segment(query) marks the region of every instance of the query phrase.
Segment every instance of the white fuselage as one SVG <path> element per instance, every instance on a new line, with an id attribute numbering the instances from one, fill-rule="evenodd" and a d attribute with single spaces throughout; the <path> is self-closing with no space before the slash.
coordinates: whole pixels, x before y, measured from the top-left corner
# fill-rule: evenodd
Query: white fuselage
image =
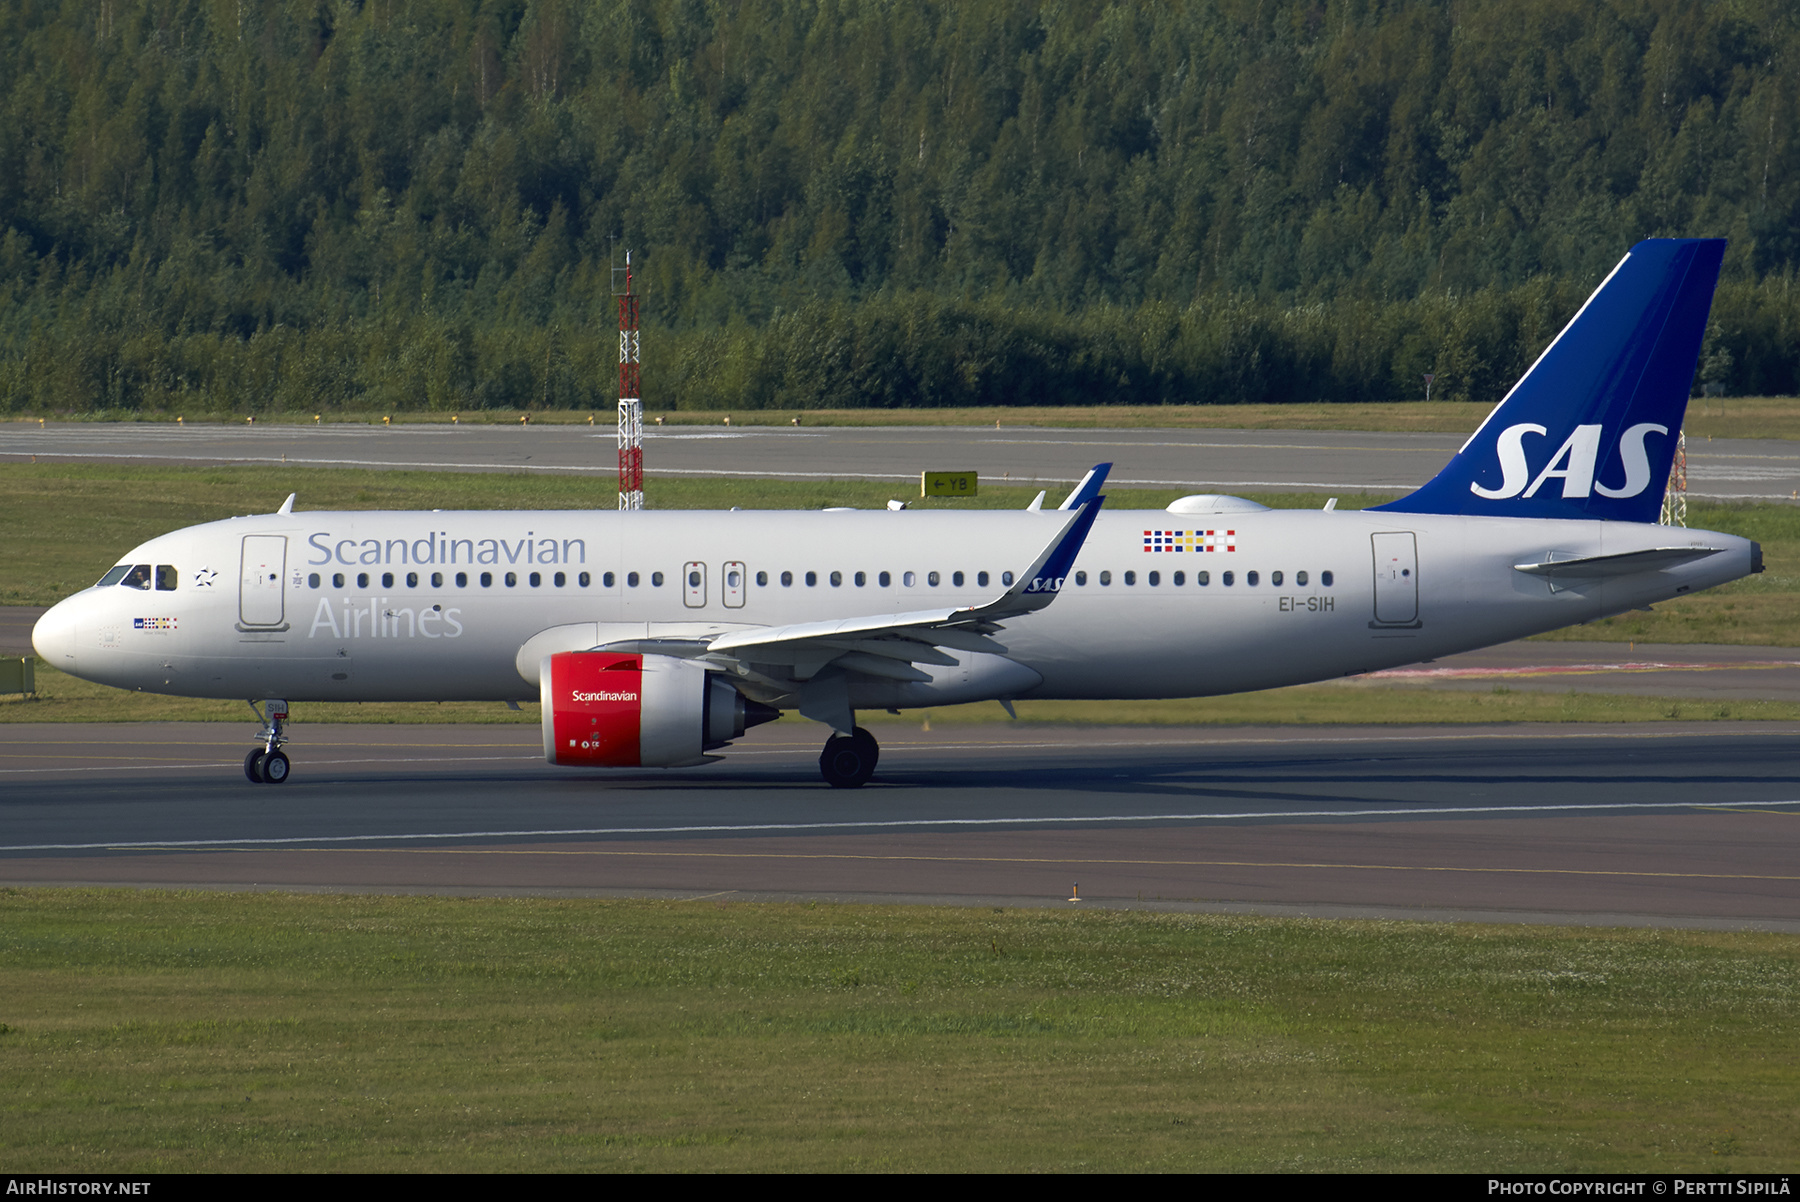
<path id="1" fill-rule="evenodd" d="M 188 696 L 312 700 L 534 700 L 536 655 L 520 651 L 538 633 L 568 626 L 578 634 L 547 650 L 573 649 L 587 638 L 693 637 L 738 629 L 981 604 L 1001 594 L 1067 516 L 1052 512 L 308 512 L 239 518 L 177 531 L 141 545 L 121 562 L 173 567 L 174 588 L 91 587 L 47 613 L 34 638 L 42 656 L 62 671 L 123 688 Z M 1586 621 L 1719 584 L 1752 572 L 1752 543 L 1729 535 L 1628 523 L 1287 510 L 1203 514 L 1103 510 L 1055 602 L 1007 622 L 996 638 L 1024 672 L 988 688 L 973 678 L 884 693 L 877 682 L 854 695 L 857 706 L 931 704 L 986 696 L 1119 699 L 1213 695 L 1314 681 L 1404 664 Z M 1719 547 L 1719 552 L 1664 570 L 1556 583 L 1513 566 L 1673 546 Z"/>

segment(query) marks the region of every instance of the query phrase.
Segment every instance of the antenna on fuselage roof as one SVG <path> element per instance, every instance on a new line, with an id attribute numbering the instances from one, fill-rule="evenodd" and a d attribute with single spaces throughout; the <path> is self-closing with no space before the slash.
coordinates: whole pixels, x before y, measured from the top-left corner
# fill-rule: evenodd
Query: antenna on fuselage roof
<path id="1" fill-rule="evenodd" d="M 290 493 L 277 511 L 277 515 L 291 515 L 297 497 L 297 493 Z"/>

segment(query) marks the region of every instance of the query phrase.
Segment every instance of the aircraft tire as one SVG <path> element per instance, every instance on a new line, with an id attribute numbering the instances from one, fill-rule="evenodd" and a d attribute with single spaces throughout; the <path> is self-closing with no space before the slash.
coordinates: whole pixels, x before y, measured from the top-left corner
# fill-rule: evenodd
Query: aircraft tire
<path id="1" fill-rule="evenodd" d="M 290 770 L 290 760 L 284 753 L 278 750 L 263 757 L 259 770 L 260 778 L 264 783 L 277 784 L 284 783 L 288 778 Z"/>
<path id="2" fill-rule="evenodd" d="M 873 735 L 864 728 L 857 726 L 850 737 L 865 748 L 869 763 L 869 773 L 873 773 L 879 761 L 879 745 Z"/>
<path id="3" fill-rule="evenodd" d="M 828 784 L 835 788 L 859 788 L 872 777 L 879 748 L 873 738 L 859 728 L 856 734 L 849 736 L 833 735 L 827 742 L 820 758 L 821 773 Z"/>
<path id="4" fill-rule="evenodd" d="M 262 761 L 265 754 L 264 750 L 259 748 L 253 748 L 245 757 L 243 766 L 246 777 L 253 783 L 265 783 L 261 774 Z"/>

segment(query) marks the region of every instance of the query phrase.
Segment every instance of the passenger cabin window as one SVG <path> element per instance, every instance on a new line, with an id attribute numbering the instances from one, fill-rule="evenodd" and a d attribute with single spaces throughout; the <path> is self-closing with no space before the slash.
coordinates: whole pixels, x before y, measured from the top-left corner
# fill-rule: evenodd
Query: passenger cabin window
<path id="1" fill-rule="evenodd" d="M 484 572 L 480 574 L 480 583 L 481 587 L 486 588 L 491 587 L 493 582 L 493 577 L 491 572 Z"/>
<path id="2" fill-rule="evenodd" d="M 1331 587 L 1333 583 L 1333 573 L 1328 570 L 1321 573 L 1321 584 L 1326 587 Z"/>
<path id="3" fill-rule="evenodd" d="M 780 582 L 783 587 L 791 587 L 793 583 L 793 573 L 790 571 L 782 571 L 780 578 Z"/>
<path id="4" fill-rule="evenodd" d="M 768 583 L 768 573 L 765 571 L 759 571 L 755 576 L 756 584 L 760 587 L 766 587 Z"/>
<path id="5" fill-rule="evenodd" d="M 653 587 L 662 587 L 664 583 L 664 573 L 660 571 L 656 571 L 651 574 L 651 583 Z"/>
<path id="6" fill-rule="evenodd" d="M 1178 587 L 1185 584 L 1185 573 L 1181 571 L 1175 571 L 1172 576 L 1172 584 Z"/>
<path id="7" fill-rule="evenodd" d="M 628 587 L 635 588 L 639 586 L 640 580 L 639 572 L 633 571 L 626 574 L 626 582 Z"/>
<path id="8" fill-rule="evenodd" d="M 369 575 L 366 573 L 359 573 L 356 578 L 357 587 L 360 589 L 365 589 L 369 587 Z"/>
<path id="9" fill-rule="evenodd" d="M 881 571 L 878 576 L 878 583 L 880 587 L 886 588 L 891 586 L 891 574 L 887 571 Z"/>
<path id="10" fill-rule="evenodd" d="M 938 587 L 940 583 L 940 574 L 936 571 L 932 571 L 927 574 L 927 581 L 929 586 L 934 587 Z"/>
<path id="11" fill-rule="evenodd" d="M 1087 573 L 1084 571 L 1077 571 L 1075 574 L 1075 581 L 1078 586 L 1085 586 L 1087 583 Z"/>
<path id="12" fill-rule="evenodd" d="M 1103 586 L 1109 586 L 1112 582 L 1111 574 L 1109 570 L 1103 570 L 1099 575 L 1099 583 Z"/>
<path id="13" fill-rule="evenodd" d="M 513 572 L 507 572 L 504 576 L 504 585 L 509 588 L 516 587 L 517 583 L 517 574 Z"/>
<path id="14" fill-rule="evenodd" d="M 1222 575 L 1222 584 L 1228 587 L 1234 585 L 1234 573 L 1231 571 L 1225 571 Z"/>
<path id="15" fill-rule="evenodd" d="M 964 572 L 959 570 L 952 573 L 952 585 L 959 588 L 964 586 L 965 577 Z"/>
<path id="16" fill-rule="evenodd" d="M 1210 571 L 1202 570 L 1196 573 L 1196 584 L 1203 587 L 1210 585 Z"/>
<path id="17" fill-rule="evenodd" d="M 1246 574 L 1246 581 L 1248 586 L 1256 586 L 1259 582 L 1259 574 L 1255 571 L 1251 571 Z"/>
<path id="18" fill-rule="evenodd" d="M 312 573 L 307 576 L 308 587 L 314 589 L 318 589 L 322 583 L 320 575 L 316 573 Z"/>
<path id="19" fill-rule="evenodd" d="M 1135 571 L 1127 570 L 1124 574 L 1124 583 L 1129 586 L 1137 584 Z"/>
<path id="20" fill-rule="evenodd" d="M 989 573 L 986 571 L 979 571 L 977 574 L 977 586 L 984 588 L 988 586 L 989 582 Z"/>
<path id="21" fill-rule="evenodd" d="M 406 584 L 408 588 L 414 588 L 418 587 L 418 582 L 419 578 L 417 572 L 408 572 L 406 575 Z"/>
<path id="22" fill-rule="evenodd" d="M 1271 573 L 1271 584 L 1278 587 L 1282 585 L 1284 577 L 1282 571 L 1276 571 Z"/>
<path id="23" fill-rule="evenodd" d="M 615 587 L 616 578 L 614 573 L 609 571 L 602 575 L 602 584 L 604 588 L 611 589 Z"/>
<path id="24" fill-rule="evenodd" d="M 567 578 L 565 573 L 559 571 L 552 576 L 554 586 L 560 588 L 565 586 Z"/>
<path id="25" fill-rule="evenodd" d="M 805 574 L 805 582 L 808 587 L 816 587 L 817 583 L 817 572 L 808 570 Z"/>
<path id="26" fill-rule="evenodd" d="M 578 574 L 577 580 L 579 587 L 584 588 L 590 587 L 591 581 L 591 573 L 584 571 Z"/>
<path id="27" fill-rule="evenodd" d="M 345 587 L 345 576 L 341 573 L 335 573 L 332 578 L 332 584 L 334 588 L 341 589 Z"/>
<path id="28" fill-rule="evenodd" d="M 462 588 L 467 587 L 468 581 L 468 577 L 466 572 L 458 572 L 455 576 L 455 583 L 458 588 Z"/>
<path id="29" fill-rule="evenodd" d="M 1307 571 L 1301 570 L 1296 573 L 1296 581 L 1297 585 L 1303 587 L 1307 585 L 1309 577 Z"/>

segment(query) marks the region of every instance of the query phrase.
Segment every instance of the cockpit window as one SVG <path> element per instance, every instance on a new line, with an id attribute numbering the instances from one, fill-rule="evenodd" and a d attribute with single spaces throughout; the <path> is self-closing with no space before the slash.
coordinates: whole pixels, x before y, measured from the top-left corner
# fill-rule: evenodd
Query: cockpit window
<path id="1" fill-rule="evenodd" d="M 134 565 L 120 582 L 120 586 L 148 590 L 152 587 L 151 565 Z"/>
<path id="2" fill-rule="evenodd" d="M 155 587 L 157 591 L 176 591 L 178 574 L 176 568 L 171 565 L 157 565 L 155 569 Z"/>
<path id="3" fill-rule="evenodd" d="M 121 564 L 112 568 L 96 583 L 95 587 L 107 587 L 119 584 L 122 579 L 131 571 L 133 565 Z"/>

